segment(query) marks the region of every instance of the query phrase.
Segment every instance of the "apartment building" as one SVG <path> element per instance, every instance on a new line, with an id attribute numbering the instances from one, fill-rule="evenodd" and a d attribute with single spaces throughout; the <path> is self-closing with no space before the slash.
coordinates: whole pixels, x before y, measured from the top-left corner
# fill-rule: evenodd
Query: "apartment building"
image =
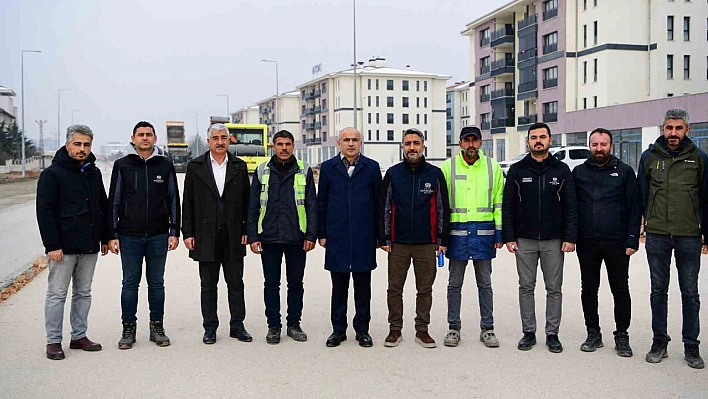
<path id="1" fill-rule="evenodd" d="M 260 124 L 259 111 L 259 107 L 256 105 L 239 109 L 238 111 L 231 113 L 230 117 L 233 123 L 242 124 Z"/>
<path id="2" fill-rule="evenodd" d="M 0 123 L 3 122 L 7 125 L 14 123 L 16 121 L 17 113 L 17 108 L 14 104 L 13 98 L 17 95 L 12 89 L 0 86 Z"/>
<path id="3" fill-rule="evenodd" d="M 621 1 L 599 0 L 516 0 L 467 25 L 462 34 L 470 38 L 471 69 L 477 91 L 476 101 L 476 115 L 485 140 L 492 140 L 495 156 L 509 158 L 526 151 L 525 134 L 531 124 L 541 120 L 549 124 L 555 136 L 555 144 L 583 144 L 587 142 L 587 131 L 578 131 L 589 109 L 600 109 L 591 123 L 613 129 L 624 129 L 623 115 L 612 108 L 637 103 L 647 104 L 628 108 L 645 118 L 633 119 L 632 130 L 655 126 L 660 123 L 660 116 L 649 112 L 673 103 L 670 99 L 686 95 L 685 107 L 700 110 L 700 106 L 691 102 L 703 99 L 700 93 L 708 92 L 708 2 L 677 0 L 625 0 Z M 654 136 L 631 139 L 637 144 L 653 141 Z M 653 135 L 657 130 L 645 129 L 644 134 Z"/>
<path id="4" fill-rule="evenodd" d="M 448 158 L 457 153 L 458 149 L 458 138 L 461 129 L 466 126 L 473 126 L 475 123 L 475 102 L 474 100 L 475 86 L 469 82 L 464 81 L 462 82 L 456 82 L 454 85 L 447 87 L 446 100 L 446 132 L 447 156 Z"/>
<path id="5" fill-rule="evenodd" d="M 300 101 L 300 120 L 301 134 L 296 137 L 296 156 L 313 164 L 322 162 L 338 153 L 336 141 L 341 130 L 355 125 L 364 137 L 363 153 L 379 162 L 383 168 L 401 161 L 400 144 L 404 130 L 414 127 L 420 129 L 426 137 L 426 156 L 432 162 L 442 162 L 446 156 L 445 122 L 446 118 L 445 96 L 446 90 L 445 83 L 451 76 L 417 71 L 406 68 L 387 67 L 385 58 L 374 57 L 365 65 L 361 62 L 356 68 L 356 81 L 352 69 L 332 73 L 316 78 L 297 87 Z M 354 104 L 356 100 L 356 123 Z"/>
<path id="6" fill-rule="evenodd" d="M 300 122 L 300 103 L 298 91 L 284 93 L 277 97 L 275 95 L 255 103 L 258 108 L 258 123 L 268 125 L 268 132 L 270 138 L 279 130 L 288 130 L 296 137 L 300 136 L 301 129 Z"/>

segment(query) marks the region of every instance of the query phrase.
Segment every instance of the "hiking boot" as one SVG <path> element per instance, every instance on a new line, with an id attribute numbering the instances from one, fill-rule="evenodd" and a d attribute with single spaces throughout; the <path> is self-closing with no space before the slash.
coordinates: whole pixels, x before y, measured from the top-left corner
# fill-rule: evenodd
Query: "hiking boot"
<path id="1" fill-rule="evenodd" d="M 492 329 L 483 329 L 480 334 L 480 341 L 486 346 L 484 347 L 494 348 L 499 347 L 499 342 L 495 335 L 494 330 Z"/>
<path id="2" fill-rule="evenodd" d="M 156 345 L 161 347 L 165 347 L 170 345 L 170 340 L 165 334 L 164 326 L 162 321 L 150 321 L 150 335 L 149 340 L 156 343 Z"/>
<path id="3" fill-rule="evenodd" d="M 266 342 L 269 344 L 274 345 L 280 343 L 281 335 L 281 328 L 277 327 L 273 328 L 268 328 L 268 331 L 266 337 Z"/>
<path id="4" fill-rule="evenodd" d="M 101 344 L 92 341 L 85 336 L 80 339 L 76 340 L 72 340 L 70 343 L 70 349 L 81 349 L 85 351 L 98 351 L 102 350 Z"/>
<path id="5" fill-rule="evenodd" d="M 307 335 L 301 328 L 299 324 L 291 326 L 288 326 L 287 331 L 287 336 L 291 337 L 294 340 L 298 342 L 306 342 L 307 340 Z"/>
<path id="6" fill-rule="evenodd" d="M 580 350 L 584 352 L 595 352 L 596 348 L 600 348 L 604 347 L 602 340 L 602 336 L 599 330 L 593 329 L 588 329 L 586 341 L 581 344 Z"/>
<path id="7" fill-rule="evenodd" d="M 390 331 L 384 342 L 384 346 L 389 347 L 395 347 L 399 345 L 399 344 L 402 340 L 402 335 L 400 330 L 390 330 Z"/>
<path id="8" fill-rule="evenodd" d="M 531 349 L 537 342 L 535 333 L 529 332 L 525 332 L 522 338 L 519 342 L 518 345 L 518 349 L 523 351 L 527 351 Z"/>
<path id="9" fill-rule="evenodd" d="M 447 334 L 444 340 L 444 345 L 450 347 L 454 347 L 458 346 L 461 337 L 460 335 L 460 331 L 455 329 L 452 329 L 448 330 Z"/>
<path id="10" fill-rule="evenodd" d="M 704 362 L 700 355 L 699 346 L 694 344 L 684 344 L 684 351 L 685 359 L 687 362 L 689 367 L 696 369 L 704 369 Z"/>
<path id="11" fill-rule="evenodd" d="M 667 351 L 667 347 L 668 343 L 664 341 L 660 340 L 654 339 L 650 351 L 646 355 L 646 361 L 650 363 L 660 363 L 662 359 L 668 357 Z"/>
<path id="12" fill-rule="evenodd" d="M 549 351 L 553 353 L 561 353 L 563 350 L 562 344 L 560 342 L 557 334 L 549 334 L 547 335 L 546 344 L 547 346 Z"/>
<path id="13" fill-rule="evenodd" d="M 435 348 L 436 344 L 434 340 L 429 334 L 427 331 L 417 331 L 416 334 L 415 342 L 420 344 L 422 347 L 427 348 Z"/>
<path id="14" fill-rule="evenodd" d="M 627 332 L 614 332 L 615 339 L 615 350 L 620 357 L 633 357 L 633 352 L 629 344 L 629 336 Z"/>
<path id="15" fill-rule="evenodd" d="M 136 332 L 137 326 L 136 322 L 123 322 L 123 328 L 121 338 L 118 344 L 119 349 L 130 349 L 136 341 Z"/>
<path id="16" fill-rule="evenodd" d="M 61 343 L 54 343 L 52 344 L 47 344 L 46 347 L 46 355 L 48 359 L 55 360 L 61 360 L 65 359 L 65 354 L 62 348 Z"/>

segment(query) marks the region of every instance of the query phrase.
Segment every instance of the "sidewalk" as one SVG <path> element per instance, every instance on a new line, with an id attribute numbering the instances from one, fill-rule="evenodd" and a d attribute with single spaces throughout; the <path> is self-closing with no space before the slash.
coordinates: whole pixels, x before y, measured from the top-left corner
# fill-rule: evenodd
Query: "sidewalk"
<path id="1" fill-rule="evenodd" d="M 283 335 L 282 343 L 273 347 L 265 343 L 266 324 L 263 311 L 261 259 L 248 252 L 245 276 L 247 312 L 246 327 L 254 335 L 254 342 L 242 343 L 228 337 L 228 314 L 224 281 L 220 282 L 220 303 L 221 326 L 215 346 L 202 345 L 198 270 L 181 242 L 179 249 L 169 255 L 166 276 L 166 329 L 173 345 L 162 349 L 148 342 L 148 314 L 144 279 L 140 293 L 138 341 L 132 350 L 119 352 L 121 271 L 119 257 L 112 255 L 100 258 L 95 275 L 89 337 L 103 344 L 104 351 L 93 353 L 69 350 L 68 305 L 65 315 L 65 361 L 49 361 L 44 354 L 43 309 L 47 275 L 46 271 L 19 293 L 0 306 L 0 329 L 3 341 L 0 347 L 0 392 L 6 397 L 18 398 L 151 397 L 288 397 L 299 398 L 322 397 L 487 397 L 619 397 L 628 398 L 708 396 L 707 370 L 692 370 L 685 365 L 681 340 L 680 296 L 674 271 L 670 294 L 670 356 L 657 366 L 646 363 L 643 358 L 651 343 L 648 270 L 643 250 L 632 258 L 630 286 L 633 297 L 633 317 L 630 331 L 635 357 L 627 359 L 614 355 L 611 295 L 604 274 L 600 298 L 600 312 L 606 347 L 592 354 L 578 351 L 585 336 L 580 300 L 580 281 L 575 253 L 566 257 L 563 320 L 559 337 L 565 349 L 561 355 L 547 352 L 541 332 L 538 345 L 530 352 L 519 352 L 515 345 L 521 336 L 517 294 L 517 281 L 514 258 L 504 250 L 494 263 L 495 327 L 502 347 L 488 350 L 478 340 L 478 309 L 474 274 L 468 270 L 464 293 L 462 343 L 455 349 L 441 345 L 446 332 L 446 298 L 447 268 L 438 268 L 430 330 L 440 347 L 426 350 L 415 343 L 413 326 L 415 293 L 412 270 L 405 289 L 405 315 L 402 345 L 396 348 L 384 348 L 383 340 L 388 332 L 386 302 L 386 264 L 384 252 L 379 251 L 379 268 L 373 272 L 371 333 L 376 346 L 367 349 L 358 347 L 350 327 L 347 341 L 337 348 L 325 348 L 325 341 L 331 330 L 329 319 L 330 277 L 322 268 L 324 250 L 319 247 L 309 255 L 305 283 L 305 304 L 302 325 L 310 340 L 300 344 Z M 540 326 L 544 326 L 544 288 L 539 275 L 537 310 Z M 708 315 L 702 311 L 704 332 Z M 704 271 L 700 286 L 707 287 Z M 280 299 L 285 303 L 284 282 Z M 353 315 L 353 304 L 350 298 L 350 319 Z"/>

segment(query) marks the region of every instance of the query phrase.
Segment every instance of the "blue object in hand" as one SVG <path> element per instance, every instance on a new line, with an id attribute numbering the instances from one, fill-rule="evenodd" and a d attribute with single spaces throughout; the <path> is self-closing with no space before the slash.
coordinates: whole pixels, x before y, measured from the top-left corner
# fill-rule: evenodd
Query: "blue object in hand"
<path id="1" fill-rule="evenodd" d="M 438 267 L 443 267 L 444 265 L 444 254 L 441 250 L 438 255 Z"/>

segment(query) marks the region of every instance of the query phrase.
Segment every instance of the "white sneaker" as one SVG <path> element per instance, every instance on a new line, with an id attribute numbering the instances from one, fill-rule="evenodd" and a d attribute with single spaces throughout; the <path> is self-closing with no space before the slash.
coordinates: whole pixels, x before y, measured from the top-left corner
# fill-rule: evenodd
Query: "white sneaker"
<path id="1" fill-rule="evenodd" d="M 454 347 L 458 346 L 460 339 L 460 333 L 458 330 L 450 329 L 447 333 L 447 334 L 444 340 L 444 345 L 450 347 Z"/>
<path id="2" fill-rule="evenodd" d="M 495 330 L 492 329 L 488 330 L 482 330 L 480 334 L 480 341 L 487 347 L 499 347 L 499 342 L 495 335 L 494 331 Z"/>

